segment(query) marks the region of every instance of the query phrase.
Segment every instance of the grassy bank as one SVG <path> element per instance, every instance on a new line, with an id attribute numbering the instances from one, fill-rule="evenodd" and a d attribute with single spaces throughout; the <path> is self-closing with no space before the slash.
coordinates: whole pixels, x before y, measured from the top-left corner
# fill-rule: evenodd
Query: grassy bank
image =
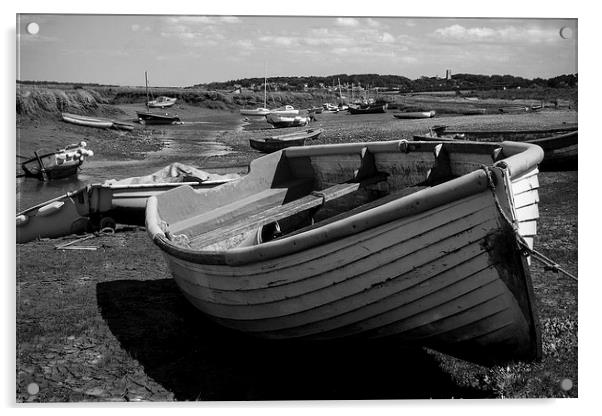
<path id="1" fill-rule="evenodd" d="M 146 100 L 146 89 L 142 87 L 101 86 L 85 87 L 76 85 L 70 86 L 36 86 L 19 84 L 17 90 L 17 114 L 22 116 L 42 117 L 63 112 L 106 115 L 116 111 L 114 105 L 129 104 L 144 104 Z M 421 111 L 434 110 L 442 114 L 459 114 L 475 108 L 484 108 L 488 114 L 496 114 L 503 105 L 534 105 L 544 103 L 551 107 L 558 102 L 562 108 L 577 109 L 577 89 L 562 89 L 540 88 L 536 89 L 475 91 L 470 93 L 471 97 L 479 101 L 469 101 L 462 97 L 454 97 L 425 94 L 416 95 L 404 94 L 393 94 L 381 95 L 376 98 L 390 103 L 391 108 L 413 111 Z M 202 108 L 226 111 L 237 111 L 242 108 L 256 108 L 264 105 L 264 91 L 252 92 L 210 91 L 194 88 L 159 87 L 150 89 L 153 97 L 164 95 L 178 98 L 178 102 Z M 298 92 L 279 92 L 268 92 L 267 107 L 274 108 L 288 104 L 301 109 L 319 106 L 326 102 L 337 102 L 337 95 L 326 91 Z"/>

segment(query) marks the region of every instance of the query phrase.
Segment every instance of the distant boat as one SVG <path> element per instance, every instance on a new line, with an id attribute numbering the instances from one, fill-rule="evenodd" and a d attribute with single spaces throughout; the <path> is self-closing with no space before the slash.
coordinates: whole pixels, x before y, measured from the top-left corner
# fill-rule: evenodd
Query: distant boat
<path id="1" fill-rule="evenodd" d="M 68 113 L 60 113 L 63 121 L 73 124 L 89 127 L 102 128 L 109 128 L 113 127 L 114 121 L 102 118 L 94 117 L 79 115 Z"/>
<path id="2" fill-rule="evenodd" d="M 486 111 L 488 111 L 484 108 L 468 108 L 470 109 L 465 109 L 461 111 L 461 114 L 466 115 L 481 115 L 486 114 Z"/>
<path id="3" fill-rule="evenodd" d="M 531 109 L 530 108 L 529 106 L 525 106 L 518 105 L 514 106 L 508 106 L 499 108 L 498 111 L 501 113 L 522 113 L 527 112 Z"/>
<path id="4" fill-rule="evenodd" d="M 354 115 L 359 114 L 367 114 L 386 113 L 387 108 L 387 104 L 381 105 L 376 105 L 372 104 L 365 107 L 356 107 L 350 106 L 348 109 L 349 113 Z"/>
<path id="5" fill-rule="evenodd" d="M 427 135 L 415 135 L 413 140 L 440 141 L 462 141 L 499 142 L 507 140 L 530 143 L 540 146 L 544 152 L 544 158 L 539 167 L 543 171 L 551 171 L 574 170 L 578 169 L 578 131 L 576 125 L 569 127 L 523 130 L 460 130 L 454 129 L 446 130 L 446 126 L 435 126 Z"/>
<path id="6" fill-rule="evenodd" d="M 303 146 L 307 140 L 316 139 L 323 131 L 323 129 L 307 129 L 309 130 L 300 131 L 286 134 L 269 136 L 264 138 L 250 139 L 250 146 L 255 149 L 265 153 L 271 153 L 288 147 L 297 146 Z"/>
<path id="7" fill-rule="evenodd" d="M 241 115 L 250 116 L 264 116 L 269 115 L 270 111 L 268 108 L 258 107 L 260 108 L 252 109 L 241 109 L 240 112 Z"/>
<path id="8" fill-rule="evenodd" d="M 259 107 L 255 109 L 241 109 L 240 112 L 241 115 L 250 116 L 265 116 L 270 113 L 270 111 L 267 107 L 267 77 L 264 73 L 264 98 L 263 107 Z"/>
<path id="9" fill-rule="evenodd" d="M 308 125 L 310 121 L 310 116 L 288 115 L 281 115 L 275 114 L 272 112 L 266 116 L 266 121 L 270 124 L 277 128 L 292 127 L 296 127 Z"/>
<path id="10" fill-rule="evenodd" d="M 137 111 L 137 117 L 140 124 L 149 125 L 165 125 L 174 124 L 180 122 L 180 118 L 176 115 L 171 115 L 168 113 L 154 113 L 150 111 L 150 102 L 149 97 L 148 78 L 146 70 L 145 73 L 145 79 L 146 95 L 147 99 L 146 103 L 147 111 L 145 112 L 141 111 Z"/>
<path id="11" fill-rule="evenodd" d="M 134 129 L 135 127 L 133 124 L 116 120 L 112 120 L 113 122 L 113 128 L 122 130 L 126 130 L 130 131 Z"/>
<path id="12" fill-rule="evenodd" d="M 326 112 L 332 112 L 337 113 L 340 111 L 339 107 L 333 104 L 329 103 L 324 103 L 323 106 L 323 111 Z"/>
<path id="13" fill-rule="evenodd" d="M 54 152 L 39 155 L 38 152 L 34 152 L 34 157 L 21 162 L 21 166 L 25 176 L 34 177 L 44 181 L 69 177 L 75 175 L 86 158 L 94 155 L 93 151 L 88 149 L 86 142 L 83 141 L 78 144 L 72 144 L 65 147 Z"/>
<path id="14" fill-rule="evenodd" d="M 270 110 L 270 114 L 276 116 L 294 116 L 299 115 L 299 110 L 290 105 L 286 105 L 273 110 Z"/>
<path id="15" fill-rule="evenodd" d="M 436 112 L 431 110 L 432 111 L 416 112 L 400 112 L 393 114 L 394 117 L 400 119 L 416 119 L 431 118 L 435 116 Z"/>
<path id="16" fill-rule="evenodd" d="M 160 96 L 154 100 L 148 101 L 147 106 L 151 108 L 167 108 L 173 106 L 177 100 L 177 98 L 173 98 L 164 96 Z"/>
<path id="17" fill-rule="evenodd" d="M 92 184 L 29 208 L 16 215 L 16 243 L 23 243 L 39 238 L 54 238 L 67 235 L 99 230 L 108 226 L 114 228 L 116 223 L 135 225 L 144 225 L 144 211 L 148 197 L 185 184 L 197 189 L 208 189 L 236 179 L 239 175 L 221 175 L 211 174 L 176 162 L 148 176 L 106 182 L 102 184 Z"/>
<path id="18" fill-rule="evenodd" d="M 73 124 L 89 127 L 102 128 L 109 128 L 132 131 L 136 127 L 130 123 L 117 120 L 110 119 L 98 117 L 94 117 L 79 115 L 68 113 L 60 113 L 63 121 Z"/>
<path id="19" fill-rule="evenodd" d="M 154 113 L 149 112 L 137 111 L 137 115 L 138 119 L 141 124 L 152 125 L 164 125 L 175 124 L 181 121 L 177 115 L 171 115 L 167 113 L 162 114 Z"/>
<path id="20" fill-rule="evenodd" d="M 260 338 L 322 341 L 326 340 L 391 337 L 406 345 L 429 347 L 474 362 L 487 364 L 539 359 L 542 353 L 540 332 L 525 246 L 531 247 L 536 228 L 538 195 L 537 166 L 544 154 L 538 146 L 522 143 L 434 143 L 401 141 L 291 147 L 254 160 L 245 178 L 200 193 L 185 185 L 148 199 L 146 211 L 147 233 L 164 256 L 179 289 L 191 304 L 223 326 Z"/>

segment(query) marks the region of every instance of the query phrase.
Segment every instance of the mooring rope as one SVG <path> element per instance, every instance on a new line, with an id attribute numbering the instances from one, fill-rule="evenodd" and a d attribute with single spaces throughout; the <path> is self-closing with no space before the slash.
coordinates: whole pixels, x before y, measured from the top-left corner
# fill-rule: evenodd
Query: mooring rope
<path id="1" fill-rule="evenodd" d="M 546 266 L 545 269 L 551 270 L 556 273 L 560 272 L 578 282 L 578 278 L 562 268 L 559 264 L 550 259 L 541 253 L 530 247 L 523 237 L 520 234 L 517 222 L 508 217 L 506 213 L 503 209 L 494 188 L 496 188 L 490 168 L 484 165 L 480 166 L 487 175 L 488 185 L 492 192 L 497 210 L 498 210 L 505 222 L 512 228 L 517 242 L 524 255 L 529 255 L 542 263 Z"/>

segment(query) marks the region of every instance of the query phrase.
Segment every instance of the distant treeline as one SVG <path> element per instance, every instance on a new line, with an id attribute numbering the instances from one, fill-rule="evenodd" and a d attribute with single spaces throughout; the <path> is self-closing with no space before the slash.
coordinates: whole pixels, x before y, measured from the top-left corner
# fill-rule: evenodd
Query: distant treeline
<path id="1" fill-rule="evenodd" d="M 54 86 L 67 87 L 75 89 L 86 87 L 118 87 L 118 85 L 109 84 L 89 83 L 66 82 L 50 81 L 43 81 L 17 80 L 17 84 L 40 86 L 49 87 Z"/>
<path id="2" fill-rule="evenodd" d="M 577 74 L 563 75 L 547 79 L 539 78 L 530 79 L 509 75 L 454 74 L 448 79 L 437 77 L 423 77 L 413 80 L 403 76 L 395 75 L 363 74 L 350 75 L 346 74 L 338 74 L 324 77 L 315 76 L 299 77 L 270 77 L 268 81 L 270 88 L 275 88 L 286 91 L 298 91 L 310 89 L 329 88 L 338 88 L 339 84 L 345 89 L 352 86 L 371 89 L 378 88 L 384 90 L 398 90 L 402 92 L 435 91 L 441 91 L 459 89 L 474 89 L 479 90 L 486 89 L 523 88 L 575 88 L 578 80 Z M 227 90 L 239 87 L 256 90 L 263 88 L 264 78 L 245 78 L 223 82 L 216 82 L 205 84 L 199 84 L 195 86 L 213 90 Z"/>

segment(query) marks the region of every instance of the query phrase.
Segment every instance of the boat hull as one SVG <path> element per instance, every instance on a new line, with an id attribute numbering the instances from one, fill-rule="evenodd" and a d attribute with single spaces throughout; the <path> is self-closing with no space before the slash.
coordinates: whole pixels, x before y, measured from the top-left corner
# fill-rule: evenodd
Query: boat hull
<path id="1" fill-rule="evenodd" d="M 40 155 L 22 162 L 21 166 L 25 176 L 31 177 L 35 177 L 41 180 L 49 180 L 66 178 L 76 175 L 85 158 L 93 155 L 93 152 L 87 149 L 85 143 L 81 143 L 68 146 L 55 152 Z"/>
<path id="2" fill-rule="evenodd" d="M 395 112 L 394 117 L 400 119 L 418 119 L 431 118 L 435 116 L 435 111 L 428 111 L 426 112 L 404 112 L 396 113 Z"/>
<path id="3" fill-rule="evenodd" d="M 539 145 L 544 150 L 544 158 L 539 166 L 541 171 L 569 171 L 578 169 L 578 131 L 576 126 L 566 128 L 535 130 L 484 131 L 464 131 L 448 130 L 441 128 L 436 128 L 432 134 L 414 136 L 414 140 L 437 141 L 458 141 L 462 140 L 486 142 L 499 142 L 503 140 L 519 141 Z"/>
<path id="4" fill-rule="evenodd" d="M 269 114 L 270 114 L 270 110 L 266 108 L 259 108 L 255 109 L 241 109 L 240 112 L 241 115 L 250 116 L 265 116 Z"/>
<path id="5" fill-rule="evenodd" d="M 207 179 L 195 181 L 186 177 L 178 178 L 160 174 L 168 173 L 166 168 L 147 177 L 133 178 L 112 183 L 92 184 L 29 208 L 16 215 L 16 243 L 24 243 L 40 238 L 52 238 L 98 230 L 106 225 L 110 226 L 115 224 L 144 225 L 145 219 L 144 213 L 148 198 L 178 187 L 184 183 L 199 191 L 210 189 L 235 179 L 239 175 L 212 175 Z"/>
<path id="6" fill-rule="evenodd" d="M 266 116 L 266 121 L 270 124 L 276 128 L 297 127 L 309 125 L 310 117 L 296 116 L 294 115 L 290 116 L 278 115 L 271 113 Z"/>
<path id="7" fill-rule="evenodd" d="M 163 97 L 161 97 L 156 100 L 149 101 L 147 104 L 149 108 L 167 108 L 171 107 L 176 103 L 177 99 L 178 98 Z"/>
<path id="8" fill-rule="evenodd" d="M 145 112 L 137 112 L 138 119 L 141 124 L 152 125 L 167 125 L 174 124 L 180 122 L 180 118 L 177 116 L 175 116 Z"/>
<path id="9" fill-rule="evenodd" d="M 350 114 L 369 114 L 386 113 L 387 108 L 386 104 L 381 106 L 374 106 L 366 108 L 361 108 L 349 107 L 348 110 Z"/>
<path id="10" fill-rule="evenodd" d="M 517 207 L 537 207 L 536 165 L 542 151 L 533 145 L 529 162 L 516 169 L 491 168 L 488 172 L 478 170 L 453 180 L 336 220 L 281 239 L 222 251 L 182 247 L 168 239 L 157 225 L 160 211 L 177 223 L 170 213 L 161 211 L 165 200 L 185 200 L 186 190 L 181 188 L 159 198 L 150 198 L 147 208 L 147 229 L 153 240 L 163 251 L 176 282 L 188 300 L 202 311 L 224 326 L 263 338 L 323 340 L 343 338 L 368 338 L 395 337 L 408 344 L 426 346 L 480 363 L 538 359 L 541 353 L 539 329 L 533 305 L 532 287 L 526 258 L 519 249 L 513 227 L 507 220 L 508 216 L 520 223 L 519 230 L 532 237 L 533 229 L 526 226 L 537 218 L 537 213 L 518 217 Z M 319 182 L 332 182 L 351 161 L 351 153 L 338 154 L 333 145 L 285 149 L 286 159 L 304 156 L 297 168 L 309 162 Z M 369 146 L 379 170 L 394 172 L 400 165 L 391 142 Z M 471 169 L 487 160 L 473 157 L 464 159 L 461 154 L 452 162 L 457 170 Z M 388 186 L 398 186 L 398 181 L 413 181 L 415 177 L 388 178 Z M 404 161 L 421 170 L 423 163 L 409 155 Z M 228 189 L 220 186 L 213 193 L 224 194 Z M 250 169 L 250 175 L 262 169 L 259 165 Z M 348 146 L 344 149 L 362 149 L 362 145 Z M 397 143 L 400 150 L 408 145 Z"/>
<path id="11" fill-rule="evenodd" d="M 323 129 L 308 129 L 308 130 L 286 134 L 267 137 L 249 140 L 251 147 L 259 151 L 266 153 L 270 153 L 290 147 L 297 146 L 304 146 L 306 141 L 309 140 L 316 139 L 323 131 Z"/>
<path id="12" fill-rule="evenodd" d="M 301 137 L 300 139 L 290 140 L 280 140 L 258 139 L 251 139 L 249 140 L 251 148 L 252 148 L 265 153 L 271 153 L 288 147 L 297 146 L 304 146 L 306 139 Z"/>
<path id="13" fill-rule="evenodd" d="M 66 113 L 62 113 L 62 117 L 63 121 L 73 124 L 82 126 L 100 128 L 111 128 L 113 125 L 113 121 L 90 117 Z"/>

